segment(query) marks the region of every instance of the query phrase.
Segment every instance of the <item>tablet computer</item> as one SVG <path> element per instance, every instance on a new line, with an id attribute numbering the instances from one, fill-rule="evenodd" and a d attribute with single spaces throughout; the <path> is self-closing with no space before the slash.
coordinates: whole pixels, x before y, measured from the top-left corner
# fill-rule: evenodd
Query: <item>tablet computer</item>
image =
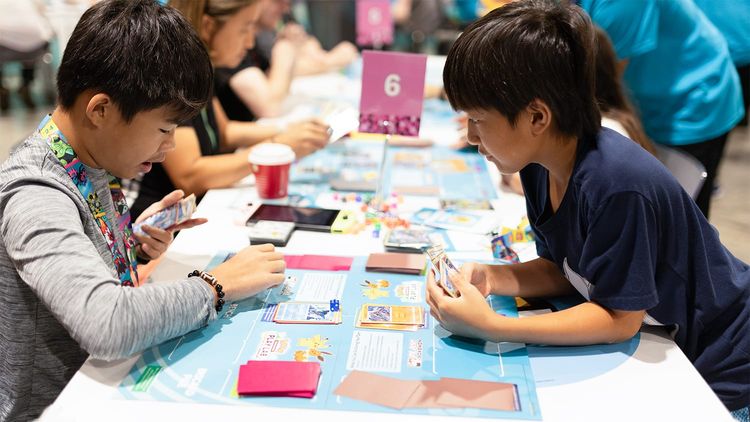
<path id="1" fill-rule="evenodd" d="M 274 221 L 293 222 L 296 229 L 315 231 L 330 232 L 332 225 L 340 211 L 331 209 L 300 207 L 284 205 L 260 204 L 247 221 L 246 225 L 252 225 L 261 220 Z"/>

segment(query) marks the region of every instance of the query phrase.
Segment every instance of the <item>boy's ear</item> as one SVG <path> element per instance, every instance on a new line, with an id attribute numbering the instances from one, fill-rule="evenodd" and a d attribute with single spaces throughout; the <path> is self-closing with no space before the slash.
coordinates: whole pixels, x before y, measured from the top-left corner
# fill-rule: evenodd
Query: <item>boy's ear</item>
<path id="1" fill-rule="evenodd" d="M 526 110 L 530 119 L 530 127 L 533 135 L 538 135 L 544 132 L 551 126 L 552 118 L 551 110 L 546 103 L 539 99 L 533 99 L 526 108 Z"/>
<path id="2" fill-rule="evenodd" d="M 86 115 L 90 123 L 97 128 L 102 127 L 107 119 L 112 117 L 114 110 L 113 105 L 114 105 L 110 96 L 104 93 L 97 93 L 90 98 L 86 106 Z"/>

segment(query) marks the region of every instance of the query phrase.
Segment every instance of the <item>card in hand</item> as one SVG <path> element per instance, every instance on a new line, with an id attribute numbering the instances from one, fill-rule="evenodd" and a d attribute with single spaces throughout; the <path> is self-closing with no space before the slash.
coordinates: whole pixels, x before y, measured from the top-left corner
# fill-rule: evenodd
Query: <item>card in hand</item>
<path id="1" fill-rule="evenodd" d="M 460 295 L 451 281 L 452 277 L 460 277 L 460 273 L 451 266 L 453 265 L 444 260 L 440 260 L 438 267 L 438 273 L 440 277 L 436 276 L 436 280 L 441 287 L 452 297 L 457 297 Z"/>
<path id="2" fill-rule="evenodd" d="M 145 234 L 142 229 L 142 226 L 147 225 L 162 229 L 167 229 L 190 219 L 197 207 L 195 194 L 191 194 L 178 202 L 148 217 L 139 223 L 134 224 L 132 229 L 134 233 L 141 235 Z"/>
<path id="3" fill-rule="evenodd" d="M 432 265 L 434 277 L 437 284 L 448 294 L 453 297 L 458 297 L 459 293 L 455 288 L 451 280 L 452 278 L 461 277 L 460 271 L 458 269 L 449 259 L 441 246 L 437 245 L 425 249 L 425 252 L 428 256 Z"/>

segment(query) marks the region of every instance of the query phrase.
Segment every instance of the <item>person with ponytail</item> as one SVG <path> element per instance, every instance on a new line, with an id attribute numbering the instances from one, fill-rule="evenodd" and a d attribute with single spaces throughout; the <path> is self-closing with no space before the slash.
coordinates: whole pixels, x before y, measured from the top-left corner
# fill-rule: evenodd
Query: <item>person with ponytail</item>
<path id="1" fill-rule="evenodd" d="M 602 116 L 602 125 L 617 131 L 633 140 L 651 154 L 656 156 L 656 150 L 652 142 L 645 132 L 638 113 L 626 95 L 617 63 L 617 57 L 612 44 L 606 32 L 599 27 L 595 27 L 596 35 L 596 71 L 595 94 Z"/>
<path id="2" fill-rule="evenodd" d="M 431 313 L 444 328 L 456 334 L 490 341 L 561 345 L 582 345 L 621 342 L 631 339 L 644 323 L 667 326 L 674 340 L 730 411 L 746 407 L 750 398 L 750 329 L 750 267 L 736 258 L 721 244 L 718 233 L 708 222 L 696 204 L 660 162 L 633 141 L 612 130 L 600 126 L 600 113 L 595 95 L 595 30 L 589 17 L 577 6 L 554 0 L 517 0 L 493 11 L 467 27 L 448 53 L 443 75 L 445 89 L 452 107 L 468 114 L 468 140 L 505 174 L 520 171 L 530 224 L 534 233 L 538 258 L 523 263 L 504 265 L 465 263 L 453 281 L 459 296 L 447 295 L 428 274 L 427 299 Z M 583 303 L 561 311 L 519 319 L 497 315 L 485 301 L 488 294 L 534 298 L 579 294 Z"/>
<path id="3" fill-rule="evenodd" d="M 327 126 L 315 119 L 290 125 L 286 130 L 280 130 L 274 126 L 229 120 L 215 95 L 207 106 L 195 117 L 175 130 L 176 149 L 166 156 L 163 163 L 155 164 L 152 171 L 136 178 L 136 183 L 129 183 L 130 195 L 137 198 L 132 205 L 134 212 L 140 211 L 153 201 L 176 188 L 200 197 L 210 189 L 229 187 L 250 174 L 252 170 L 247 160 L 247 148 L 262 142 L 275 142 L 289 145 L 299 159 L 327 145 L 329 135 Z M 266 0 L 171 0 L 168 4 L 183 13 L 199 35 L 210 57 L 214 67 L 237 67 L 244 57 L 247 49 L 252 48 L 255 38 L 256 24 Z"/>

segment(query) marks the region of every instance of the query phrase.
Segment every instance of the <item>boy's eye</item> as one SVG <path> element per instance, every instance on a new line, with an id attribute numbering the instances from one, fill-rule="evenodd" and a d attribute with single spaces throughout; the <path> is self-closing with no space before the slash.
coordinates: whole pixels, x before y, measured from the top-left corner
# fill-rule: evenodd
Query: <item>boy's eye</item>
<path id="1" fill-rule="evenodd" d="M 162 128 L 158 129 L 164 134 L 166 134 L 170 133 L 170 130 L 160 129 Z"/>

